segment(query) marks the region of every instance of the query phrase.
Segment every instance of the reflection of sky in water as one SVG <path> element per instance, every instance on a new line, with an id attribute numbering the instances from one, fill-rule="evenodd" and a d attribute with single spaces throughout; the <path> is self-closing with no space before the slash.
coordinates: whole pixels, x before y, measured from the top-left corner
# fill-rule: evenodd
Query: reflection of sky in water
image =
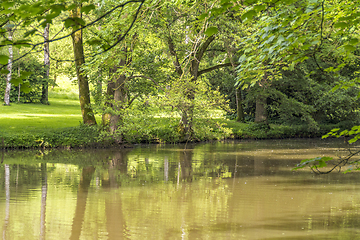
<path id="1" fill-rule="evenodd" d="M 4 162 L 0 167 L 0 219 L 3 239 L 268 239 L 355 239 L 359 237 L 359 223 L 360 193 L 358 185 L 360 175 L 356 173 L 345 174 L 315 175 L 307 168 L 293 173 L 290 169 L 302 159 L 322 155 L 339 155 L 339 142 L 330 142 L 302 139 L 298 140 L 252 141 L 188 145 L 186 150 L 173 145 L 136 147 L 132 149 L 112 150 L 30 151 L 5 152 Z"/>

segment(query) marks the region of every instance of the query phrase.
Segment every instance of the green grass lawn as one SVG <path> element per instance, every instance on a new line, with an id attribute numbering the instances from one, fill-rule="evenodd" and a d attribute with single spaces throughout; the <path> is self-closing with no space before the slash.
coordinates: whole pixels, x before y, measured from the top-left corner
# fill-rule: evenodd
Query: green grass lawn
<path id="1" fill-rule="evenodd" d="M 49 98 L 50 105 L 34 104 L 19 104 L 13 103 L 9 106 L 0 105 L 0 132 L 38 132 L 47 131 L 51 129 L 55 129 L 78 126 L 82 120 L 80 108 L 78 100 L 65 99 Z"/>

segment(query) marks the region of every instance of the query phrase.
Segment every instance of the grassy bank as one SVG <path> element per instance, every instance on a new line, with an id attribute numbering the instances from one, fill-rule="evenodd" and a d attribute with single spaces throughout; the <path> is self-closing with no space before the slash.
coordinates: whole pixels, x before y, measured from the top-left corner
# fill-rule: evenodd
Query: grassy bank
<path id="1" fill-rule="evenodd" d="M 19 148 L 48 147 L 71 146 L 79 146 L 93 142 L 97 133 L 96 129 L 91 129 L 87 127 L 79 127 L 82 120 L 78 101 L 69 99 L 63 99 L 49 98 L 50 105 L 34 104 L 18 104 L 14 103 L 9 106 L 0 105 L 0 148 Z M 89 131 L 93 132 L 88 138 Z"/>
<path id="2" fill-rule="evenodd" d="M 22 148 L 53 147 L 88 147 L 116 145 L 119 144 L 113 138 L 100 131 L 98 127 L 92 127 L 81 125 L 81 114 L 79 104 L 77 100 L 70 99 L 50 98 L 50 105 L 32 104 L 13 104 L 9 106 L 0 105 L 0 148 Z M 208 119 L 206 123 L 200 124 L 194 138 L 195 141 L 201 141 L 230 138 L 239 139 L 258 139 L 281 138 L 304 137 L 319 137 L 335 127 L 334 125 L 321 126 L 319 130 L 310 129 L 306 126 L 285 126 L 271 125 L 270 129 L 263 125 L 248 123 L 238 123 L 234 121 L 223 119 Z M 160 118 L 158 115 L 149 117 L 136 119 L 128 124 L 123 130 L 122 135 L 122 143 L 157 143 L 161 142 L 174 143 L 181 141 L 177 127 L 179 119 L 164 116 Z"/>
<path id="3" fill-rule="evenodd" d="M 9 106 L 0 105 L 0 132 L 6 132 L 10 134 L 23 133 L 33 133 L 46 132 L 53 129 L 72 127 L 78 126 L 82 119 L 78 100 L 63 99 L 49 98 L 51 105 L 35 104 L 20 104 L 14 103 Z"/>

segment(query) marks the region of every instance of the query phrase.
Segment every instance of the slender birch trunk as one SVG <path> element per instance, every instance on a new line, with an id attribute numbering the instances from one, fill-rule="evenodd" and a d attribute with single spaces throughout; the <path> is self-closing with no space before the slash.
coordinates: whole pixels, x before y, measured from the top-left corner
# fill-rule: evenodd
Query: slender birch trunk
<path id="1" fill-rule="evenodd" d="M 11 88 L 12 70 L 13 51 L 13 49 L 12 45 L 9 45 L 9 58 L 8 62 L 7 69 L 9 72 L 7 75 L 6 80 L 6 84 L 4 100 L 4 104 L 8 106 L 10 105 L 10 94 Z M 12 29 L 10 27 L 8 30 L 8 40 L 11 41 L 12 41 L 13 37 Z"/>
<path id="2" fill-rule="evenodd" d="M 42 90 L 41 103 L 44 104 L 49 104 L 48 99 L 48 82 L 49 78 L 50 62 L 49 41 L 48 43 L 49 37 L 49 29 L 50 25 L 48 24 L 47 24 L 44 30 L 44 35 L 43 33 L 44 41 L 44 63 L 46 70 L 45 76 L 45 80 L 42 85 Z"/>

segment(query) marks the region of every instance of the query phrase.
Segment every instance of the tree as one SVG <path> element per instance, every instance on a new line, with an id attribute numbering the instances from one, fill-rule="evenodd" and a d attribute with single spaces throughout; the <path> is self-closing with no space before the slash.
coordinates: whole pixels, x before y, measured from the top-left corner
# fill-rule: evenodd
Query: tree
<path id="1" fill-rule="evenodd" d="M 10 94 L 11 88 L 12 70 L 13 53 L 13 49 L 12 45 L 10 45 L 8 46 L 9 58 L 8 56 L 7 71 L 8 71 L 6 79 L 6 86 L 4 100 L 5 105 L 10 105 Z M 8 37 L 8 41 L 10 41 L 10 43 L 13 39 L 13 31 L 10 23 L 8 23 L 7 27 Z"/>
<path id="2" fill-rule="evenodd" d="M 73 43 L 74 57 L 77 77 L 79 90 L 79 97 L 81 110 L 84 124 L 91 125 L 97 124 L 94 115 L 90 103 L 90 94 L 88 80 L 87 76 L 83 72 L 82 68 L 85 63 L 85 58 L 83 46 L 83 37 L 81 27 L 81 25 L 78 19 L 81 19 L 81 6 L 77 4 L 77 7 L 72 10 L 70 16 L 74 21 L 73 27 L 73 31 L 71 35 Z"/>
<path id="3" fill-rule="evenodd" d="M 179 4 L 164 3 L 161 7 L 161 11 L 152 12 L 153 20 L 152 24 L 154 31 L 159 32 L 158 37 L 166 47 L 166 51 L 171 58 L 173 71 L 169 80 L 169 92 L 178 97 L 176 101 L 170 94 L 165 95 L 169 103 L 179 110 L 181 117 L 181 124 L 180 128 L 185 141 L 191 139 L 194 132 L 194 123 L 196 115 L 201 111 L 199 107 L 197 98 L 202 98 L 198 95 L 202 90 L 198 87 L 201 86 L 199 78 L 215 70 L 232 66 L 226 54 L 216 58 L 217 61 L 212 61 L 211 54 L 214 50 L 210 50 L 211 46 L 216 46 L 223 45 L 216 51 L 225 52 L 224 43 L 222 38 L 217 36 L 217 29 L 211 25 L 220 23 L 210 21 L 208 17 L 199 18 L 198 14 L 215 9 L 215 5 L 212 3 L 202 2 Z M 156 19 L 163 19 L 161 22 Z"/>
<path id="4" fill-rule="evenodd" d="M 42 97 L 41 102 L 44 104 L 49 104 L 48 97 L 48 84 L 50 72 L 50 57 L 49 38 L 49 32 L 50 24 L 46 24 L 46 26 L 44 29 L 44 34 L 43 32 L 44 40 L 44 63 L 46 70 L 46 77 L 45 75 L 46 82 L 45 80 L 42 86 Z"/>

